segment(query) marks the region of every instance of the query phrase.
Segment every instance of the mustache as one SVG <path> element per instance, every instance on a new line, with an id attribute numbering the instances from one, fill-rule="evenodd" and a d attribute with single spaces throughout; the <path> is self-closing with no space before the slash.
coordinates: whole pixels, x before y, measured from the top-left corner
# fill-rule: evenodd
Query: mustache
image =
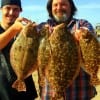
<path id="1" fill-rule="evenodd" d="M 55 12 L 60 12 L 65 14 L 67 12 L 64 10 L 58 10 Z"/>

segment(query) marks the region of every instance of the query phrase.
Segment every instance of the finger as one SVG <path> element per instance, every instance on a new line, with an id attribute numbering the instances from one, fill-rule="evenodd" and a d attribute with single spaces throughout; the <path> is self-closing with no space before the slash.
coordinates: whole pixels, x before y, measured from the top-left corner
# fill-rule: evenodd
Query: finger
<path id="1" fill-rule="evenodd" d="M 22 17 L 18 18 L 17 17 L 16 21 L 20 22 L 24 25 L 29 24 L 27 23 L 32 23 L 32 21 L 26 18 Z"/>
<path id="2" fill-rule="evenodd" d="M 80 30 L 76 30 L 74 35 L 75 39 L 79 41 L 80 40 L 80 36 L 81 34 Z"/>

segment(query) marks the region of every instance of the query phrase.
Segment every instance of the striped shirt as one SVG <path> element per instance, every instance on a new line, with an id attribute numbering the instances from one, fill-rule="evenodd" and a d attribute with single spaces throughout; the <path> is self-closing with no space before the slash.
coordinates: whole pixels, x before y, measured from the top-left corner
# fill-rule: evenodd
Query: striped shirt
<path id="1" fill-rule="evenodd" d="M 97 94 L 96 91 L 95 86 L 94 88 L 91 84 L 90 86 L 89 80 L 90 82 L 90 77 L 81 67 L 79 74 L 75 80 L 73 82 L 66 90 L 64 94 L 65 96 L 65 100 L 89 100 Z M 95 34 L 94 30 L 92 26 L 87 20 L 79 19 L 75 19 L 73 18 L 67 26 L 68 30 L 70 30 L 71 33 L 74 33 L 76 29 L 80 28 L 81 27 L 87 27 L 89 30 L 90 31 L 94 34 Z M 49 86 L 49 83 L 47 79 L 45 79 L 45 86 L 43 87 L 41 87 L 41 100 L 50 100 L 50 98 L 54 93 L 53 88 L 52 90 Z M 48 23 L 51 27 L 57 25 L 56 22 L 50 19 L 46 22 L 41 23 L 39 27 L 41 28 L 43 25 Z"/>

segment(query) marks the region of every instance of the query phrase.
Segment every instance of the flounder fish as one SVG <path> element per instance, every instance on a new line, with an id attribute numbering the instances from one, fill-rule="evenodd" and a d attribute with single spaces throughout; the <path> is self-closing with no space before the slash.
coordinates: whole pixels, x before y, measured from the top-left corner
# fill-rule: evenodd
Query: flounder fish
<path id="1" fill-rule="evenodd" d="M 73 35 L 68 31 L 65 23 L 63 23 L 54 27 L 52 34 L 48 36 L 48 35 L 41 40 L 39 48 L 38 55 L 39 68 L 41 71 L 41 76 L 46 77 L 49 83 L 51 88 L 55 91 L 55 95 L 49 99 L 52 100 L 63 100 L 65 99 L 64 96 L 65 89 L 69 86 L 79 73 L 80 69 L 80 52 L 79 47 Z M 45 32 L 50 34 L 49 32 L 48 30 L 47 32 L 48 28 Z M 42 82 L 42 86 L 43 84 L 45 82 Z"/>
<path id="2" fill-rule="evenodd" d="M 83 67 L 86 72 L 91 76 L 90 83 L 95 86 L 96 85 L 100 85 L 100 80 L 97 75 L 98 71 L 100 68 L 100 44 L 97 38 L 92 33 L 88 31 L 88 29 L 81 28 L 79 32 L 81 33 L 79 34 L 82 34 L 81 38 L 79 40 L 79 44 L 81 48 L 82 55 L 83 65 L 85 67 Z"/>
<path id="3" fill-rule="evenodd" d="M 48 25 L 44 25 L 40 31 L 40 43 L 38 51 L 38 66 L 39 64 L 38 71 L 39 69 L 38 73 L 39 71 L 39 85 L 43 87 L 45 83 L 45 73 L 46 67 L 49 61 L 48 62 L 50 55 L 50 51 L 49 53 L 50 46 L 48 46 L 49 42 L 48 43 L 49 34 L 50 34 Z"/>
<path id="4" fill-rule="evenodd" d="M 37 57 L 39 42 L 38 36 L 37 29 L 35 25 L 33 27 L 33 23 L 29 23 L 31 24 L 26 25 L 22 31 L 20 33 L 13 44 L 11 48 L 10 55 L 10 59 L 12 67 L 17 76 L 17 80 L 13 83 L 12 87 L 19 91 L 26 91 L 26 87 L 24 81 L 24 79 L 28 77 L 28 76 L 32 74 L 32 73 L 35 69 L 37 64 Z"/>

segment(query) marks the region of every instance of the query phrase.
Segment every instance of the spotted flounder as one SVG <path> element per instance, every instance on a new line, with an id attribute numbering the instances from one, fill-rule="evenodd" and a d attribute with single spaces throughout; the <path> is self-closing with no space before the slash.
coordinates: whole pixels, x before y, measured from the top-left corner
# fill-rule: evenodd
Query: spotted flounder
<path id="1" fill-rule="evenodd" d="M 49 27 L 46 25 L 45 25 L 41 28 L 40 33 L 40 43 L 38 51 L 38 63 L 39 67 L 38 68 L 39 72 L 38 70 L 39 74 L 39 85 L 43 87 L 45 84 L 45 73 L 46 67 L 49 61 L 48 61 L 50 57 L 50 51 L 49 53 L 50 48 L 51 47 L 47 45 L 49 45 L 49 40 L 48 40 L 50 32 L 49 31 Z"/>
<path id="2" fill-rule="evenodd" d="M 79 72 L 80 68 L 80 51 L 77 43 L 74 37 L 67 29 L 66 24 L 63 23 L 54 27 L 52 34 L 48 36 L 48 35 L 41 40 L 39 48 L 38 56 L 39 68 L 41 71 L 41 76 L 46 77 L 49 83 L 51 88 L 55 91 L 55 94 L 53 98 L 52 96 L 50 100 L 64 100 L 64 94 L 65 90 L 72 82 L 75 79 Z M 50 32 L 46 30 L 47 34 Z M 43 84 L 45 82 L 42 82 L 42 86 Z"/>
<path id="3" fill-rule="evenodd" d="M 82 33 L 81 39 L 80 37 L 79 42 L 81 49 L 82 54 L 83 66 L 85 67 L 83 67 L 86 72 L 91 76 L 90 83 L 95 86 L 96 85 L 100 85 L 100 78 L 98 78 L 97 74 L 100 68 L 100 44 L 96 36 L 94 36 L 91 32 L 90 33 L 88 29 L 82 28 L 81 28 L 79 32 L 80 32 L 81 35 Z"/>
<path id="4" fill-rule="evenodd" d="M 35 69 L 37 64 L 37 55 L 39 43 L 37 31 L 35 24 L 34 26 L 33 23 L 29 23 L 31 24 L 26 25 L 22 31 L 20 33 L 13 44 L 11 48 L 10 55 L 10 59 L 12 67 L 15 73 L 16 73 L 17 79 L 13 84 L 12 87 L 19 91 L 26 91 L 26 87 L 24 81 L 24 79 L 28 77 L 28 76 L 32 74 L 32 73 Z"/>

